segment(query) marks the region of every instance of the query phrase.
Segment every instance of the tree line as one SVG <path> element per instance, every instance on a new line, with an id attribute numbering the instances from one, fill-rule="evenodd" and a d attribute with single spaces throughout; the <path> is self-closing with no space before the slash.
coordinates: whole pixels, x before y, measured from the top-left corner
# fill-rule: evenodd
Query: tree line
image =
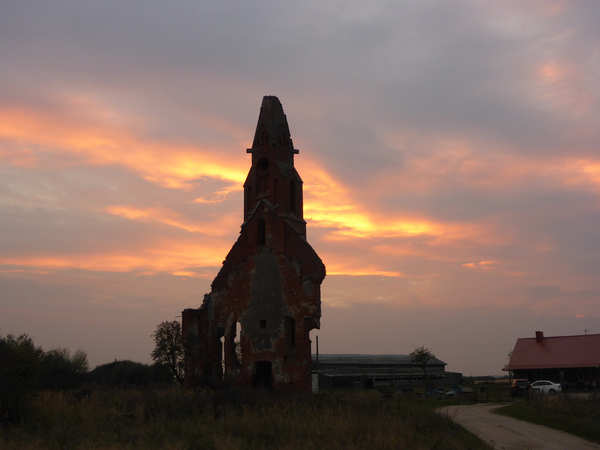
<path id="1" fill-rule="evenodd" d="M 170 385 L 183 382 L 183 349 L 180 336 L 181 330 L 179 322 L 162 322 L 152 336 L 157 346 L 151 355 L 155 363 L 150 365 L 126 360 L 116 361 L 100 365 L 90 371 L 87 353 L 81 349 L 72 352 L 67 348 L 57 347 L 47 351 L 35 344 L 33 338 L 26 334 L 19 335 L 9 334 L 5 336 L 0 335 L 0 423 L 17 421 L 27 408 L 30 400 L 36 391 L 48 390 L 59 391 L 70 391 L 94 388 L 114 387 L 118 388 L 141 387 L 152 385 Z"/>

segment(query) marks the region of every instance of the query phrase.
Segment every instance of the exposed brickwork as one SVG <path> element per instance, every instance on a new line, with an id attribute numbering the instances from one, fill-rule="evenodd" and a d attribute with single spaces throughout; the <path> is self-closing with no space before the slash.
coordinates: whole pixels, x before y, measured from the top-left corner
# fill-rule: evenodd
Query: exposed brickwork
<path id="1" fill-rule="evenodd" d="M 309 337 L 310 330 L 320 327 L 321 308 L 320 287 L 325 275 L 325 266 L 306 240 L 306 223 L 303 218 L 302 180 L 294 168 L 294 155 L 299 152 L 294 149 L 285 115 L 277 97 L 264 97 L 252 147 L 246 151 L 252 154 L 252 165 L 245 183 L 244 220 L 239 238 L 228 254 L 201 307 L 183 310 L 183 339 L 186 350 L 186 386 L 190 388 L 224 381 L 239 386 L 262 386 L 275 389 L 290 388 L 306 391 L 311 391 L 311 343 Z M 235 347 L 236 329 L 238 322 L 241 327 L 240 339 L 241 361 L 237 356 Z"/>

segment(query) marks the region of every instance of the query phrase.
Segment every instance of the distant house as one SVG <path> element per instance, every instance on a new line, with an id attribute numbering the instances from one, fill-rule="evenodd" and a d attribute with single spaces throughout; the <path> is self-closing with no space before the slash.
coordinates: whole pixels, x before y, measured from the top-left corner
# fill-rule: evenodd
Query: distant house
<path id="1" fill-rule="evenodd" d="M 410 387 L 423 386 L 424 380 L 424 372 L 420 366 L 413 364 L 409 355 L 373 355 L 351 354 L 322 354 L 312 355 L 313 369 L 313 375 L 318 375 L 320 388 L 355 387 L 377 388 L 384 387 Z M 460 384 L 462 374 L 445 371 L 446 363 L 436 358 L 432 358 L 426 365 L 427 377 L 428 382 L 436 386 L 454 386 Z"/>
<path id="2" fill-rule="evenodd" d="M 508 365 L 503 370 L 511 372 L 515 378 L 524 378 L 530 381 L 547 380 L 563 384 L 564 387 L 575 388 L 596 388 L 600 386 L 600 334 L 567 336 L 545 337 L 541 331 L 536 331 L 536 338 L 518 338 Z"/>

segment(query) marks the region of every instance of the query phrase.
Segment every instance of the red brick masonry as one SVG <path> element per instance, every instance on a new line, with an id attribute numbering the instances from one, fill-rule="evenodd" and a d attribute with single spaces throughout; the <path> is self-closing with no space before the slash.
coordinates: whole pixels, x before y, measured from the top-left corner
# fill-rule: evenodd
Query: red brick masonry
<path id="1" fill-rule="evenodd" d="M 246 151 L 252 154 L 252 164 L 244 186 L 244 220 L 239 237 L 227 256 L 200 308 L 183 310 L 183 340 L 186 351 L 186 370 L 185 383 L 188 388 L 225 383 L 240 386 L 259 386 L 275 389 L 290 388 L 305 391 L 311 391 L 311 343 L 309 337 L 310 330 L 320 327 L 321 308 L 320 287 L 326 273 L 324 264 L 306 240 L 306 223 L 303 218 L 302 180 L 294 167 L 294 155 L 299 152 L 294 149 L 285 115 L 277 97 L 264 97 L 252 148 Z M 240 349 L 236 351 L 236 328 L 242 330 L 239 337 Z"/>

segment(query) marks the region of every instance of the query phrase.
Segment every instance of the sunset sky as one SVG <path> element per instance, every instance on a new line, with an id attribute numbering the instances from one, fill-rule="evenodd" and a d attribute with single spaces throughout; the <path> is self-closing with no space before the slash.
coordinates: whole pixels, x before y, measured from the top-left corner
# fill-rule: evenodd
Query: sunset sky
<path id="1" fill-rule="evenodd" d="M 251 163 L 245 149 L 251 146 L 263 95 L 279 96 L 297 149 L 296 166 L 303 180 L 308 239 L 328 269 L 322 288 L 323 315 L 318 335 L 320 353 L 406 354 L 424 344 L 452 370 L 469 375 L 500 374 L 517 339 L 542 330 L 546 336 L 600 332 L 600 2 L 588 0 L 305 0 L 296 2 L 269 0 L 102 0 L 1 0 L 0 5 L 0 335 L 28 333 L 39 346 L 86 350 L 91 366 L 123 359 L 151 363 L 152 334 L 158 322 L 176 319 L 184 308 L 198 308 L 244 222 L 242 185 Z"/>

